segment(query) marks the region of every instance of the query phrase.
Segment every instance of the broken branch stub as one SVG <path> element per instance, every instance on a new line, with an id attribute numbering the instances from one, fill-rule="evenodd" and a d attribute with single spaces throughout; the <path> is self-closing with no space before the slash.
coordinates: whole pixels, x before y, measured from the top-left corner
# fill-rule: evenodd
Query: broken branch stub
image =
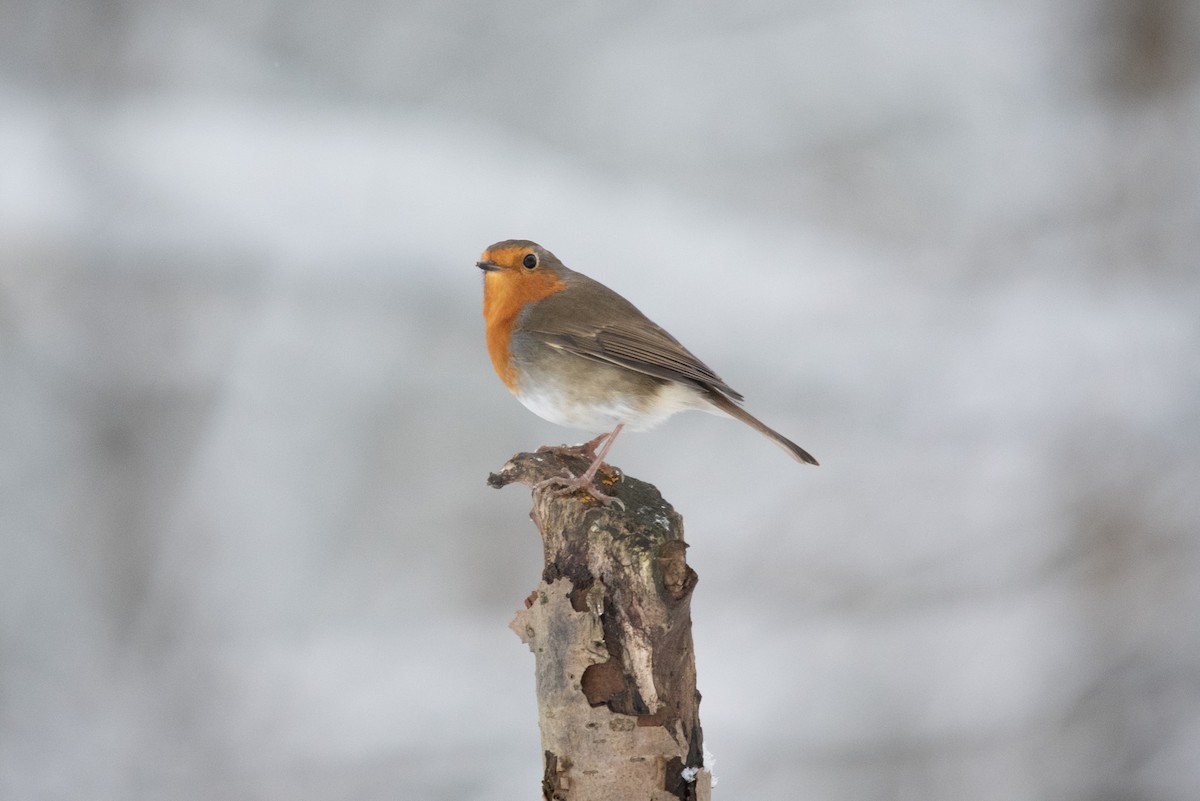
<path id="1" fill-rule="evenodd" d="M 543 798 L 549 801 L 608 801 L 627 798 L 651 801 L 709 801 L 712 778 L 703 765 L 703 745 L 690 618 L 690 597 L 698 577 L 686 562 L 681 518 L 653 486 L 607 469 L 598 475 L 604 490 L 624 503 L 603 506 L 582 492 L 559 496 L 535 489 L 531 514 L 544 542 L 543 580 L 510 625 L 535 655 L 537 696 L 544 762 Z M 499 488 L 515 482 L 533 486 L 569 468 L 576 475 L 588 466 L 584 458 L 560 453 L 521 453 L 489 477 L 489 485 Z"/>

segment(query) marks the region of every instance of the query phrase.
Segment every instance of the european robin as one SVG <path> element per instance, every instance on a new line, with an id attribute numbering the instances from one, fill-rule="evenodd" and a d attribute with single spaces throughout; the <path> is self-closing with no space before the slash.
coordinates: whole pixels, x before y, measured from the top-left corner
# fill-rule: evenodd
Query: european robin
<path id="1" fill-rule="evenodd" d="M 488 353 L 498 376 L 521 403 L 544 419 L 569 428 L 607 432 L 582 445 L 569 448 L 594 460 L 582 475 L 551 478 L 537 487 L 556 486 L 558 494 L 583 489 L 603 504 L 615 500 L 591 485 L 596 473 L 621 429 L 642 430 L 652 428 L 679 411 L 697 409 L 738 419 L 771 439 L 798 461 L 814 465 L 818 462 L 806 451 L 738 406 L 744 397 L 620 294 L 580 273 L 571 270 L 549 251 L 528 240 L 506 240 L 487 247 L 477 265 L 484 273 L 484 312 Z"/>

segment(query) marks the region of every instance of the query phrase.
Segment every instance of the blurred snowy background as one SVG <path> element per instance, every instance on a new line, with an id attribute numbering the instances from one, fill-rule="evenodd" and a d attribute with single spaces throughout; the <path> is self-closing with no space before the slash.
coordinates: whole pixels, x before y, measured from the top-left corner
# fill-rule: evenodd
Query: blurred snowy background
<path id="1" fill-rule="evenodd" d="M 698 413 L 619 441 L 613 462 L 658 486 L 683 514 L 700 583 L 693 602 L 703 720 L 723 799 L 828 799 L 1194 801 L 1200 793 L 1200 5 L 1191 0 L 1061 0 L 618 4 L 6 0 L 0 4 L 0 799 L 534 799 L 541 772 L 530 653 L 505 626 L 538 577 L 541 551 L 524 490 L 489 491 L 484 478 L 515 451 L 584 437 L 535 419 L 504 391 L 484 355 L 477 254 L 493 240 L 527 236 L 631 298 L 748 396 L 748 408 L 816 454 L 823 466 L 804 469 L 744 426 Z"/>

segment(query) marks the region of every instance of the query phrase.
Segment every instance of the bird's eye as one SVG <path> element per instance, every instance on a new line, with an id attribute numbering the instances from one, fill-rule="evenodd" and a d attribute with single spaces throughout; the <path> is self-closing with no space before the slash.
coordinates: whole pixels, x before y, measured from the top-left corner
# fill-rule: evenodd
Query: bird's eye
<path id="1" fill-rule="evenodd" d="M 525 255 L 522 263 L 525 268 L 532 270 L 538 265 L 538 257 L 533 253 L 529 253 Z"/>

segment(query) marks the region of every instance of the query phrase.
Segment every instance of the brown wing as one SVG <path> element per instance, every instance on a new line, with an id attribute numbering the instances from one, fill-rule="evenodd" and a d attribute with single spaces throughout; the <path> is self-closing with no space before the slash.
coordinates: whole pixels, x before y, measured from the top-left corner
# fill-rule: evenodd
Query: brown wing
<path id="1" fill-rule="evenodd" d="M 615 364 L 650 375 L 695 385 L 701 388 L 716 390 L 740 402 L 741 396 L 662 328 L 651 321 L 626 300 L 602 285 L 575 272 L 570 278 L 572 292 L 568 303 L 560 303 L 561 296 L 552 296 L 543 300 L 520 325 L 523 332 L 534 336 L 549 345 L 593 360 Z"/>

